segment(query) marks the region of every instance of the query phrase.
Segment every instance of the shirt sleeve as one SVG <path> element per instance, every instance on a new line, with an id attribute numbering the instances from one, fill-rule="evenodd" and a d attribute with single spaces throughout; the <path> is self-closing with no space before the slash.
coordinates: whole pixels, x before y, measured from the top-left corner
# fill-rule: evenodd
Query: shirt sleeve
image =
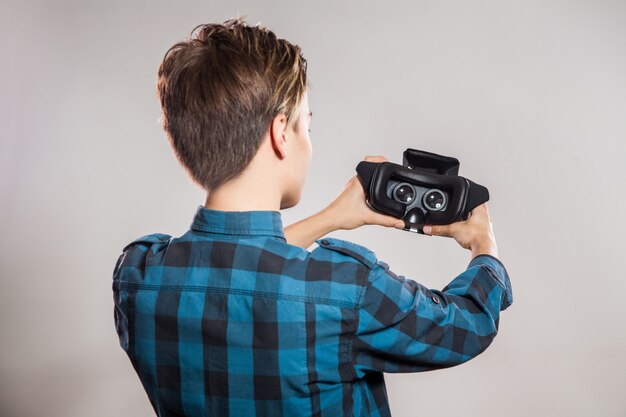
<path id="1" fill-rule="evenodd" d="M 353 344 L 353 362 L 357 376 L 361 377 L 370 372 L 417 372 L 449 367 L 463 363 L 483 352 L 491 343 L 498 331 L 499 312 L 507 308 L 513 301 L 510 280 L 504 265 L 495 257 L 488 255 L 480 255 L 473 258 L 465 271 L 458 275 L 442 291 L 429 289 L 410 279 L 395 274 L 386 263 L 379 261 L 364 292 L 358 314 L 358 323 Z"/>

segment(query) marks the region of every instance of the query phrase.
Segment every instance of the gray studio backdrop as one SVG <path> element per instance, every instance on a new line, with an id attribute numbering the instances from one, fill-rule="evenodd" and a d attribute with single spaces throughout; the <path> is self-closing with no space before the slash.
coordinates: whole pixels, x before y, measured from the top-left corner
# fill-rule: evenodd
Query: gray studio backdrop
<path id="1" fill-rule="evenodd" d="M 159 111 L 154 85 L 156 71 L 166 49 L 200 23 L 224 20 L 239 13 L 300 45 L 310 65 L 313 161 L 300 205 L 282 212 L 284 226 L 322 209 L 343 187 L 364 155 L 381 155 L 400 163 L 403 149 L 413 147 L 460 158 L 461 174 L 489 187 L 492 198 L 489 204 L 501 257 L 512 278 L 515 302 L 502 316 L 499 334 L 488 351 L 464 365 L 442 371 L 385 376 L 394 416 L 626 416 L 626 358 L 625 187 L 626 129 L 626 3 L 622 1 L 450 1 L 370 2 L 268 1 L 230 2 L 108 1 L 104 2 L 4 0 L 0 18 L 0 119 L 1 137 L 0 160 L 0 416 L 94 417 L 152 415 L 150 404 L 114 333 L 111 271 L 123 245 L 141 235 L 158 231 L 180 236 L 188 227 L 205 194 L 188 180 L 170 150 L 158 123 Z M 438 290 L 466 267 L 471 255 L 450 239 L 427 237 L 370 225 L 355 231 L 337 231 L 330 235 L 366 245 L 397 272 Z"/>

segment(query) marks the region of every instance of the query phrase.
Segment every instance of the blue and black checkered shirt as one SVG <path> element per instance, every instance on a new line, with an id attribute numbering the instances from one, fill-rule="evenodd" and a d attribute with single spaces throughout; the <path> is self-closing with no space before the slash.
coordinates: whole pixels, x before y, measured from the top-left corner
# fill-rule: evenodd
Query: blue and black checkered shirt
<path id="1" fill-rule="evenodd" d="M 179 238 L 157 233 L 142 237 L 126 245 L 114 268 L 113 283 L 115 324 L 121 346 L 126 351 L 158 416 L 390 416 L 383 372 L 419 372 L 458 365 L 485 351 L 497 333 L 500 312 L 513 302 L 509 278 L 503 263 L 490 255 L 479 255 L 442 290 L 433 290 L 394 272 L 370 250 L 354 243 L 329 237 L 315 241 L 319 246 L 311 252 L 286 243 L 280 211 L 224 212 L 199 206 L 189 230 Z"/>

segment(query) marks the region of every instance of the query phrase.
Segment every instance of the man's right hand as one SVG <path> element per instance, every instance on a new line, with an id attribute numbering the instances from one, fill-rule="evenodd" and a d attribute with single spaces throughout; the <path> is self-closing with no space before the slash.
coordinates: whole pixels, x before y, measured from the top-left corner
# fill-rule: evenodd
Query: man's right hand
<path id="1" fill-rule="evenodd" d="M 481 254 L 488 254 L 498 258 L 498 251 L 491 220 L 486 203 L 483 203 L 472 210 L 468 219 L 446 225 L 428 225 L 424 226 L 424 233 L 428 235 L 451 237 L 455 239 L 463 248 L 471 250 L 473 258 Z"/>

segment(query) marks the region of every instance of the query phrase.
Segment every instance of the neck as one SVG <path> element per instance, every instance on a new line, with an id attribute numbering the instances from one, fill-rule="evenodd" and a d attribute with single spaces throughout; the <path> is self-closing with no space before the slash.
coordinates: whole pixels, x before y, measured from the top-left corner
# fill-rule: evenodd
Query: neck
<path id="1" fill-rule="evenodd" d="M 280 190 L 263 182 L 249 183 L 251 182 L 238 182 L 227 183 L 208 193 L 204 206 L 210 209 L 226 211 L 237 211 L 268 210 L 279 211 L 282 197 Z"/>

